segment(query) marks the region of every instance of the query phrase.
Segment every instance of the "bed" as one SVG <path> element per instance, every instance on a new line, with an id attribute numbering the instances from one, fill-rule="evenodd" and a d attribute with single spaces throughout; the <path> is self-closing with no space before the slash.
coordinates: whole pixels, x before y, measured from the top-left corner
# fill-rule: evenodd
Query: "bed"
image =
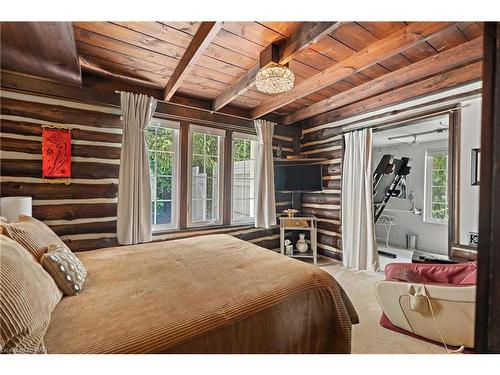
<path id="1" fill-rule="evenodd" d="M 172 241 L 111 248 L 75 253 L 86 266 L 88 275 L 84 290 L 77 296 L 64 297 L 52 313 L 51 322 L 44 338 L 48 353 L 351 353 L 351 326 L 359 320 L 350 301 L 333 277 L 317 267 L 289 258 L 228 235 L 211 235 Z"/>

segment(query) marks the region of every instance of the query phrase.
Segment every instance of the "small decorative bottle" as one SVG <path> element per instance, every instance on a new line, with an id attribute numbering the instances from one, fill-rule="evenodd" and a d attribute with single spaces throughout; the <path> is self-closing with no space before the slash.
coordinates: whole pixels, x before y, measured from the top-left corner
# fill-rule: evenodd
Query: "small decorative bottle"
<path id="1" fill-rule="evenodd" d="M 308 250 L 308 245 L 305 239 L 305 235 L 304 233 L 300 233 L 299 235 L 299 239 L 296 244 L 296 247 L 299 253 L 306 253 Z"/>

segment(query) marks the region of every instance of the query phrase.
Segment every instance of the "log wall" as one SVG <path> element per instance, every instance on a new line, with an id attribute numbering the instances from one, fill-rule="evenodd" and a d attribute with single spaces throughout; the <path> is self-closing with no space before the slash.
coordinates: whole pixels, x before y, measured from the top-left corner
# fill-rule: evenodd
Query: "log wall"
<path id="1" fill-rule="evenodd" d="M 116 245 L 116 218 L 118 182 L 122 134 L 119 110 L 116 106 L 79 100 L 56 98 L 51 98 L 49 93 L 38 94 L 2 89 L 0 111 L 0 170 L 1 196 L 31 196 L 33 200 L 33 216 L 41 220 L 51 227 L 73 251 L 81 251 Z M 68 185 L 43 182 L 41 174 L 41 125 L 60 125 L 72 129 L 72 183 Z M 228 233 L 261 246 L 272 249 L 279 248 L 279 228 L 275 227 L 268 230 L 249 227 L 222 226 L 211 228 L 203 228 L 153 235 L 154 240 L 166 240 L 213 233 Z M 281 148 L 284 155 L 292 153 L 298 140 L 287 132 L 283 134 L 278 131 L 273 142 L 273 149 Z M 283 209 L 291 207 L 291 195 L 276 193 L 276 210 L 280 213 Z"/>
<path id="2" fill-rule="evenodd" d="M 306 214 L 311 214 L 318 217 L 318 251 L 323 254 L 341 260 L 342 250 L 341 219 L 341 182 L 343 149 L 342 128 L 340 127 L 333 128 L 321 127 L 305 127 L 302 129 L 301 148 L 301 152 L 311 158 L 322 158 L 326 160 L 317 163 L 322 163 L 323 185 L 323 189 L 321 192 L 307 193 L 302 194 L 302 212 Z"/>

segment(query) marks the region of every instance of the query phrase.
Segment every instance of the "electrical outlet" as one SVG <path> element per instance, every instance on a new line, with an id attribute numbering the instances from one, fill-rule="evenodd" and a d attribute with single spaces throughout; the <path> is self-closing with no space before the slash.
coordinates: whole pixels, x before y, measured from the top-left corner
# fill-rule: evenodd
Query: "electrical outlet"
<path id="1" fill-rule="evenodd" d="M 469 246 L 478 246 L 478 233 L 474 232 L 469 232 Z"/>

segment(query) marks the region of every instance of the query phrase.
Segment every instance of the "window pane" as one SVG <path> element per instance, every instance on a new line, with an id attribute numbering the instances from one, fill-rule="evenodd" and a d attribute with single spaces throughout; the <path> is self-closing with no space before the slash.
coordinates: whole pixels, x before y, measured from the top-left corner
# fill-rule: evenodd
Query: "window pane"
<path id="1" fill-rule="evenodd" d="M 219 155 L 218 154 L 218 136 L 210 135 L 205 135 L 206 139 L 205 148 L 205 154 L 215 156 Z"/>
<path id="2" fill-rule="evenodd" d="M 175 217 L 172 216 L 172 212 L 175 211 L 175 206 L 176 202 L 172 200 L 176 181 L 175 174 L 174 156 L 177 133 L 175 129 L 151 125 L 146 130 L 146 141 L 150 150 L 148 154 L 149 157 L 151 180 L 152 218 L 153 225 L 175 225 Z"/>
<path id="3" fill-rule="evenodd" d="M 192 199 L 195 200 L 204 199 L 206 198 L 207 186 L 207 179 L 202 177 L 193 177 L 192 180 Z"/>
<path id="4" fill-rule="evenodd" d="M 234 154 L 234 160 L 237 161 L 245 160 L 247 157 L 245 150 L 245 140 L 241 139 L 235 139 L 234 142 L 233 152 Z"/>
<path id="5" fill-rule="evenodd" d="M 172 198 L 172 178 L 170 177 L 157 177 L 156 181 L 157 187 L 157 194 L 156 199 L 160 200 L 164 200 L 166 199 L 171 200 Z"/>
<path id="6" fill-rule="evenodd" d="M 205 197 L 208 198 L 213 198 L 214 196 L 214 180 L 211 178 L 209 178 L 205 180 L 206 182 L 206 192 Z"/>
<path id="7" fill-rule="evenodd" d="M 245 142 L 245 159 L 250 159 L 251 157 L 251 142 L 247 140 Z"/>
<path id="8" fill-rule="evenodd" d="M 156 177 L 153 173 L 151 176 L 151 197 L 152 201 L 155 201 L 156 199 Z"/>
<path id="9" fill-rule="evenodd" d="M 146 130 L 146 139 L 147 145 L 149 150 L 154 150 L 156 144 L 155 139 L 156 127 L 152 126 L 148 126 Z"/>
<path id="10" fill-rule="evenodd" d="M 152 224 L 154 225 L 156 224 L 155 217 L 155 203 L 156 202 L 152 201 L 152 212 L 151 210 L 152 216 Z"/>
<path id="11" fill-rule="evenodd" d="M 447 205 L 445 204 L 432 204 L 432 217 L 436 219 L 446 220 L 448 217 L 447 209 Z"/>
<path id="12" fill-rule="evenodd" d="M 217 221 L 218 219 L 218 201 L 215 199 L 208 199 L 204 202 L 206 202 L 205 211 L 205 219 L 203 220 L 210 221 Z"/>
<path id="13" fill-rule="evenodd" d="M 162 201 L 160 202 L 156 202 L 156 224 L 170 224 L 172 221 L 172 203 L 169 201 Z"/>
<path id="14" fill-rule="evenodd" d="M 157 127 L 156 148 L 156 150 L 163 151 L 173 151 L 173 135 L 174 131 L 171 129 L 169 129 L 161 127 Z"/>
<path id="15" fill-rule="evenodd" d="M 195 155 L 192 158 L 192 174 L 193 176 L 197 176 L 202 175 L 203 177 L 205 172 L 204 165 L 204 157 Z"/>
<path id="16" fill-rule="evenodd" d="M 214 178 L 212 179 L 213 183 L 213 190 L 211 198 L 212 198 L 217 201 L 218 201 L 219 197 L 219 182 L 218 178 Z"/>
<path id="17" fill-rule="evenodd" d="M 192 222 L 198 222 L 203 221 L 203 213 L 204 211 L 203 206 L 205 201 L 203 200 L 193 200 L 192 203 Z"/>
<path id="18" fill-rule="evenodd" d="M 213 205 L 213 200 L 209 199 L 207 199 L 206 202 L 206 219 L 204 220 L 213 220 L 215 219 L 214 214 L 215 211 Z"/>
<path id="19" fill-rule="evenodd" d="M 219 217 L 218 208 L 218 194 L 219 160 L 218 156 L 219 152 L 219 143 L 220 137 L 208 134 L 200 133 L 192 133 L 192 147 L 191 154 L 192 158 L 191 209 L 191 219 L 192 223 L 203 222 L 217 221 Z"/>
<path id="20" fill-rule="evenodd" d="M 205 160 L 205 170 L 207 174 L 208 177 L 214 177 L 218 176 L 218 158 L 216 157 L 206 157 Z"/>
<path id="21" fill-rule="evenodd" d="M 192 153 L 195 154 L 204 154 L 204 134 L 198 133 L 193 133 L 192 136 Z"/>
<path id="22" fill-rule="evenodd" d="M 156 169 L 155 162 L 155 153 L 154 151 L 150 151 L 148 152 L 149 160 L 150 172 L 151 176 L 155 175 L 155 167 Z"/>
<path id="23" fill-rule="evenodd" d="M 255 181 L 255 162 L 252 158 L 255 154 L 257 143 L 258 142 L 244 139 L 235 139 L 233 146 L 233 221 L 251 221 L 254 215 Z"/>
<path id="24" fill-rule="evenodd" d="M 246 214 L 245 216 L 244 209 L 241 207 L 237 207 L 235 206 L 233 210 L 233 221 L 237 222 L 240 221 L 244 221 L 248 219 L 249 218 Z"/>
<path id="25" fill-rule="evenodd" d="M 249 179 L 253 179 L 254 177 L 255 165 L 255 161 L 253 160 L 248 160 L 246 161 L 245 162 L 245 177 Z"/>
<path id="26" fill-rule="evenodd" d="M 240 179 L 234 179 L 233 188 L 233 200 L 240 200 L 245 198 L 245 191 L 244 184 L 244 180 Z"/>
<path id="27" fill-rule="evenodd" d="M 445 187 L 447 184 L 447 171 L 445 170 L 433 170 L 432 173 L 432 186 L 440 186 Z"/>
<path id="28" fill-rule="evenodd" d="M 241 161 L 234 161 L 234 165 L 233 166 L 234 170 L 233 171 L 234 180 L 244 178 L 245 174 L 245 162 L 240 160 Z"/>
<path id="29" fill-rule="evenodd" d="M 233 220 L 238 221 L 247 220 L 253 218 L 254 208 L 253 210 L 254 199 L 236 199 L 233 203 Z"/>
<path id="30" fill-rule="evenodd" d="M 447 155 L 443 155 L 437 155 L 433 156 L 433 169 L 446 169 L 447 167 Z"/>
<path id="31" fill-rule="evenodd" d="M 447 201 L 447 191 L 446 187 L 432 187 L 432 202 L 435 203 L 446 203 Z"/>
<path id="32" fill-rule="evenodd" d="M 235 179 L 234 182 L 234 196 L 233 194 L 234 199 L 245 199 L 252 198 L 251 193 L 251 187 L 253 186 L 253 182 L 252 180 L 242 179 Z"/>
<path id="33" fill-rule="evenodd" d="M 173 175 L 172 154 L 165 152 L 157 152 L 156 155 L 157 171 L 157 175 L 166 175 L 171 176 Z"/>

